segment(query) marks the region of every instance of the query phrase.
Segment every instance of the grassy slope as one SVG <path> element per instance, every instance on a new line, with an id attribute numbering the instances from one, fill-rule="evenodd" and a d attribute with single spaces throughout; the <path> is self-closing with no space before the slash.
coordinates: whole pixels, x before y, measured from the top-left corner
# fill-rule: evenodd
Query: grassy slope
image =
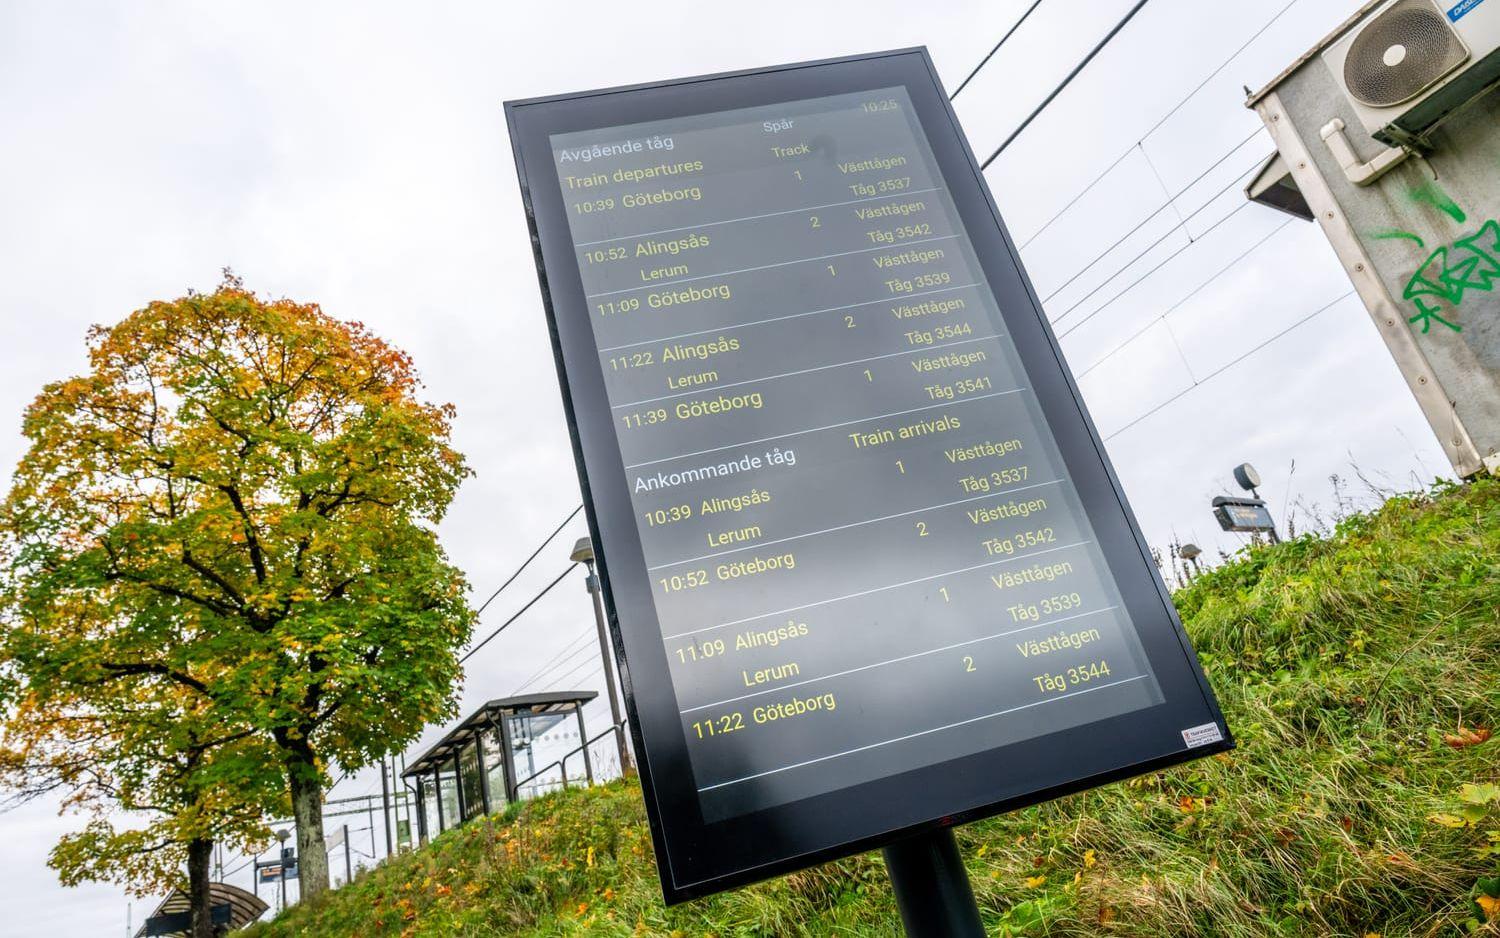
<path id="1" fill-rule="evenodd" d="M 1236 752 L 962 828 L 958 834 L 992 934 L 1045 935 L 1217 936 L 1457 934 L 1480 912 L 1470 899 L 1477 878 L 1497 875 L 1500 850 L 1485 853 L 1500 807 L 1462 827 L 1456 793 L 1463 783 L 1500 780 L 1500 740 L 1456 747 L 1443 740 L 1463 727 L 1495 727 L 1500 712 L 1500 483 L 1483 483 L 1429 498 L 1396 498 L 1372 515 L 1349 518 L 1333 536 L 1262 549 L 1201 577 L 1176 599 L 1241 746 Z M 514 812 L 448 833 L 430 847 L 366 874 L 319 907 L 297 907 L 253 936 L 494 935 L 896 935 L 896 912 L 877 855 L 859 857 L 672 910 L 662 907 L 638 789 L 618 783 L 532 801 Z"/>

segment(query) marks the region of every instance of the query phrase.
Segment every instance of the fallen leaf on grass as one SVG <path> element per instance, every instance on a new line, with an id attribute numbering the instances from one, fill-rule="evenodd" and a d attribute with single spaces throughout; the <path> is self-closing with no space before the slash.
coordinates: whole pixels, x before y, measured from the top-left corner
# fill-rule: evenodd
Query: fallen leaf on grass
<path id="1" fill-rule="evenodd" d="M 1444 734 L 1443 739 L 1444 743 L 1453 748 L 1462 748 L 1481 744 L 1489 740 L 1492 734 L 1489 729 L 1481 727 L 1468 728 L 1460 727 L 1455 733 Z"/>
<path id="2" fill-rule="evenodd" d="M 1500 898 L 1496 898 L 1481 894 L 1477 896 L 1475 901 L 1480 907 L 1488 922 L 1500 922 Z"/>

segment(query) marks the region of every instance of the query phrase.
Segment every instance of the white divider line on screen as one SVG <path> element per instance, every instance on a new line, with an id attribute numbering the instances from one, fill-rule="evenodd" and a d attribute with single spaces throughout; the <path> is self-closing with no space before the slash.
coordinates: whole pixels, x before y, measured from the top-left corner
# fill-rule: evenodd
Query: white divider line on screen
<path id="1" fill-rule="evenodd" d="M 1012 488 L 1006 488 L 971 497 L 917 508 L 772 540 L 759 542 L 691 558 L 654 565 L 648 568 L 648 572 L 699 562 L 749 550 L 757 550 L 793 541 L 854 528 L 862 526 L 980 501 L 1004 498 L 1033 489 L 1062 483 L 1067 480 L 1061 478 Z"/>
<path id="2" fill-rule="evenodd" d="M 792 683 L 781 684 L 758 691 L 698 706 L 686 708 L 679 711 L 683 715 L 700 710 L 721 706 L 760 696 L 814 683 L 830 680 L 881 667 L 1014 635 L 1040 628 L 1054 626 L 1068 621 L 1112 611 L 1119 608 L 1118 604 L 1103 608 L 1056 619 L 937 648 L 914 653 L 883 661 Z"/>
<path id="3" fill-rule="evenodd" d="M 733 443 L 698 451 L 683 453 L 627 465 L 625 469 L 630 470 L 642 467 L 747 446 L 756 445 L 781 439 L 843 427 L 865 422 L 927 411 L 945 407 L 954 407 L 967 403 L 1020 393 L 1028 389 L 1020 387 L 1003 391 L 970 397 L 955 401 L 948 401 L 916 408 L 845 421 L 833 424 L 785 433 L 758 439 Z"/>
<path id="4" fill-rule="evenodd" d="M 821 762 L 904 741 L 933 733 L 947 730 L 1020 711 L 1145 679 L 1149 675 L 1141 674 L 1115 682 L 1057 695 L 1049 698 L 933 728 L 823 756 L 759 773 L 699 788 L 700 793 L 803 767 Z"/>
<path id="5" fill-rule="evenodd" d="M 894 199 L 933 192 L 941 191 L 942 187 L 931 187 L 923 189 L 910 190 L 884 194 L 852 200 L 797 208 L 781 211 L 701 223 L 678 227 L 625 235 L 584 242 L 575 242 L 574 247 L 578 248 L 624 240 L 647 237 L 714 226 L 800 213 L 873 201 Z"/>
<path id="6" fill-rule="evenodd" d="M 892 251 L 917 245 L 956 239 L 961 235 L 953 234 L 885 245 L 784 261 L 732 270 L 642 284 L 628 288 L 585 294 L 588 299 L 634 292 L 753 272 L 879 251 Z"/>
<path id="7" fill-rule="evenodd" d="M 662 640 L 667 641 L 743 624 L 774 616 L 778 616 L 820 606 L 951 576 L 956 576 L 982 569 L 1037 557 L 1059 551 L 1071 549 L 1091 544 L 1091 539 L 994 561 L 891 584 L 765 613 L 665 636 Z"/>
<path id="8" fill-rule="evenodd" d="M 728 383 L 712 385 L 674 394 L 613 405 L 612 410 L 634 407 L 682 397 L 698 395 L 740 386 L 798 376 L 826 370 L 916 354 L 929 354 L 938 350 L 989 340 L 1002 338 L 1003 334 L 991 334 L 973 338 L 913 348 L 895 352 L 842 362 L 837 362 L 799 370 L 769 375 Z"/>
<path id="9" fill-rule="evenodd" d="M 606 347 L 597 349 L 602 354 L 647 345 L 672 342 L 702 335 L 723 333 L 739 329 L 827 313 L 859 308 L 882 303 L 906 301 L 922 297 L 977 287 L 979 282 L 963 284 L 898 296 L 888 296 L 873 300 L 741 323 L 729 324 L 721 327 L 700 330 Z"/>

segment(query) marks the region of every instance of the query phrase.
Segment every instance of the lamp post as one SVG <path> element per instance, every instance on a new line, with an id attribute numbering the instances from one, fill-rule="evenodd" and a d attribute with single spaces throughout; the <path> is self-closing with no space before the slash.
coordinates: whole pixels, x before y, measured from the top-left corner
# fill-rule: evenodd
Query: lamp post
<path id="1" fill-rule="evenodd" d="M 595 557 L 590 537 L 582 537 L 576 542 L 570 557 L 573 561 L 585 564 L 587 571 L 586 587 L 591 596 L 598 634 L 604 677 L 607 689 L 613 728 L 618 751 L 622 775 L 632 774 L 633 768 L 623 730 L 621 712 L 616 690 L 611 650 L 609 646 L 599 578 L 594 569 Z"/>
<path id="2" fill-rule="evenodd" d="M 1178 555 L 1191 564 L 1194 575 L 1201 574 L 1201 570 L 1198 559 L 1201 554 L 1201 549 L 1196 544 L 1190 543 L 1184 543 L 1178 546 Z"/>
<path id="3" fill-rule="evenodd" d="M 279 908 L 284 911 L 287 907 L 286 896 L 286 864 L 287 860 L 285 844 L 292 834 L 286 829 L 275 830 L 275 835 L 281 846 L 280 889 L 280 901 Z"/>

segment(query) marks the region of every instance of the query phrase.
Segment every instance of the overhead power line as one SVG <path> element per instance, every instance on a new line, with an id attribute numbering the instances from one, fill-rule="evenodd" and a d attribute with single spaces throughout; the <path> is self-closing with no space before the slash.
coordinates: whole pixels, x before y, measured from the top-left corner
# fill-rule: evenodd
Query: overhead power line
<path id="1" fill-rule="evenodd" d="M 1127 338 L 1113 347 L 1074 377 L 1080 380 L 1142 335 L 1157 323 L 1165 321 L 1167 317 L 1243 261 L 1296 219 L 1288 218 L 1186 294 Z"/>
<path id="2" fill-rule="evenodd" d="M 518 619 L 565 578 L 579 563 L 573 562 L 560 574 L 519 610 L 480 642 L 469 649 L 459 660 L 460 665 L 466 661 Z"/>
<path id="3" fill-rule="evenodd" d="M 949 96 L 950 103 L 962 91 L 1010 38 L 1017 32 L 1030 16 L 1041 4 L 1042 0 L 1036 0 L 1006 32 L 989 52 L 974 68 L 969 74 Z"/>
<path id="4" fill-rule="evenodd" d="M 1258 127 L 1255 132 L 1240 141 L 1223 154 L 1191 181 L 1166 200 L 1161 205 L 1088 262 L 1042 299 L 1044 303 L 1054 298 L 1074 282 L 1084 273 L 1103 260 L 1163 212 L 1236 153 L 1261 132 Z M 1239 173 L 1227 184 L 1212 195 L 1197 209 L 1186 218 L 1182 218 L 1150 247 L 1153 247 L 1175 230 L 1185 227 L 1187 221 L 1201 212 L 1216 199 L 1231 189 L 1252 167 Z M 1111 279 L 1130 265 L 1126 263 Z"/>
<path id="5" fill-rule="evenodd" d="M 577 638 L 567 644 L 561 651 L 546 662 L 540 668 L 513 690 L 509 696 L 514 696 L 535 685 L 546 680 L 561 668 L 570 664 L 583 654 L 591 650 L 592 646 L 590 641 L 594 636 L 594 629 L 591 624 L 583 630 Z"/>
<path id="6" fill-rule="evenodd" d="M 1059 333 L 1059 338 L 1071 334 L 1143 283 L 1180 255 L 1253 204 L 1247 201 L 1218 219 L 1196 237 L 1177 247 L 1148 270 L 1065 330 Z M 1055 325 L 1078 308 L 1092 296 L 1160 244 L 1173 232 L 1169 231 L 1133 259 L 1124 267 L 1066 310 L 1051 322 Z"/>
<path id="7" fill-rule="evenodd" d="M 1193 378 L 1191 385 L 1133 419 L 1104 438 L 1106 442 L 1121 434 L 1185 396 L 1203 384 L 1233 368 L 1302 325 L 1310 321 L 1356 293 L 1351 289 L 1330 302 L 1310 313 L 1201 378 Z"/>
<path id="8" fill-rule="evenodd" d="M 1300 0 L 1291 0 L 1275 14 L 1248 39 L 1133 143 L 1024 241 L 1019 245 L 1023 249 L 1035 240 L 1103 180 L 1139 147 L 1144 154 L 1144 143 L 1172 117 L 1279 20 Z"/>
<path id="9" fill-rule="evenodd" d="M 552 680 L 551 684 L 553 689 L 561 686 L 585 668 L 592 665 L 595 671 L 602 671 L 602 665 L 596 663 L 589 659 L 585 659 L 563 674 L 559 675 Z"/>
<path id="10" fill-rule="evenodd" d="M 557 527 L 532 553 L 509 578 L 484 601 L 477 610 L 475 615 L 482 614 L 487 607 L 510 585 L 573 518 L 582 510 L 582 503 L 571 511 L 566 518 Z"/>
<path id="11" fill-rule="evenodd" d="M 1065 89 L 1145 6 L 1150 0 L 1138 0 L 1126 14 L 1044 99 L 981 164 L 981 170 L 986 169 L 1052 102 Z"/>

